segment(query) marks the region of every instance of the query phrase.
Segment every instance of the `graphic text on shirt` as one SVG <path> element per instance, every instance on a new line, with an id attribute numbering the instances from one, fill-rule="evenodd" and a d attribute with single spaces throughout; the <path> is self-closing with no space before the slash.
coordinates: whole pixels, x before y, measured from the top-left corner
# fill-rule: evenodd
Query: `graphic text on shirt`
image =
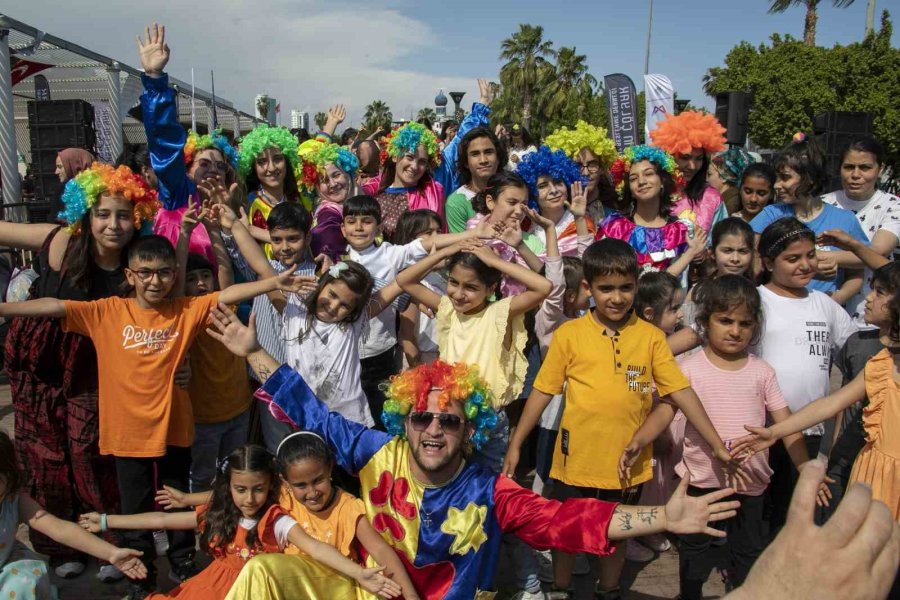
<path id="1" fill-rule="evenodd" d="M 166 328 L 145 328 L 133 325 L 126 325 L 123 331 L 123 348 L 127 350 L 138 349 L 138 353 L 144 355 L 161 353 L 167 350 L 169 343 L 179 337 L 180 332 L 174 330 L 174 325 Z"/>

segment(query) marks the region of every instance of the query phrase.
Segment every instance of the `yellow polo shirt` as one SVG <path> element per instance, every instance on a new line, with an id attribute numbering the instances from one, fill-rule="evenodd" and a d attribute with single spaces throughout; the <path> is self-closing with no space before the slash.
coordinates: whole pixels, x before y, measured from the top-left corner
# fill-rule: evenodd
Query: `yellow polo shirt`
<path id="1" fill-rule="evenodd" d="M 590 312 L 584 316 L 565 323 L 554 333 L 548 352 L 533 387 L 551 396 L 565 392 L 565 401 L 550 476 L 569 485 L 605 489 L 622 489 L 623 483 L 618 479 L 617 466 L 622 451 L 651 411 L 654 382 L 660 397 L 690 387 L 689 382 L 679 369 L 660 329 L 632 315 L 615 335 L 610 336 Z M 646 481 L 652 476 L 652 445 L 647 445 L 632 469 L 631 486 Z"/>

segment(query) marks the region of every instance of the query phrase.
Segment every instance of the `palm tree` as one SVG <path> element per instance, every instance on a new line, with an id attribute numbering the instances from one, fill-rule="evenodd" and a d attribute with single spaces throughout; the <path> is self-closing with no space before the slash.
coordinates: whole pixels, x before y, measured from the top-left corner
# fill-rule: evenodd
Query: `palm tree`
<path id="1" fill-rule="evenodd" d="M 324 128 L 325 124 L 327 121 L 327 116 L 325 112 L 317 112 L 314 118 L 314 121 L 320 131 Z"/>
<path id="2" fill-rule="evenodd" d="M 392 120 L 392 114 L 390 109 L 384 101 L 376 100 L 369 104 L 366 108 L 363 120 L 365 129 L 371 132 L 390 127 Z"/>
<path id="3" fill-rule="evenodd" d="M 427 107 L 419 110 L 417 114 L 416 119 L 418 121 L 428 120 L 429 122 L 434 123 L 437 121 L 437 116 L 435 110 L 431 108 Z"/>
<path id="4" fill-rule="evenodd" d="M 804 30 L 804 43 L 810 46 L 814 46 L 816 33 L 817 19 L 817 6 L 821 0 L 770 0 L 770 6 L 768 11 L 770 14 L 781 13 L 794 6 L 805 6 L 806 10 Z M 853 4 L 854 0 L 832 0 L 833 7 L 844 8 Z"/>
<path id="5" fill-rule="evenodd" d="M 506 86 L 514 89 L 522 101 L 522 114 L 524 123 L 527 128 L 530 123 L 533 99 L 540 82 L 553 68 L 546 58 L 556 57 L 551 42 L 543 40 L 543 27 L 525 24 L 520 24 L 520 30 L 501 42 L 500 59 L 508 61 L 501 69 L 501 82 Z"/>
<path id="6" fill-rule="evenodd" d="M 573 99 L 578 103 L 576 111 L 577 117 L 581 118 L 586 100 L 588 100 L 598 87 L 598 80 L 589 73 L 585 55 L 578 55 L 575 48 L 561 47 L 557 53 L 556 67 L 550 78 L 541 86 L 543 91 L 540 95 L 543 115 L 550 121 Z"/>

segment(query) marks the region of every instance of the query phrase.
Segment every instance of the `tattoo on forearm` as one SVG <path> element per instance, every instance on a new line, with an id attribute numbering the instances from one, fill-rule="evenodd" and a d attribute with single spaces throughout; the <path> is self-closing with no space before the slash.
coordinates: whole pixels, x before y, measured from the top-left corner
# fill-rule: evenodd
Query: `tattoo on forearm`
<path id="1" fill-rule="evenodd" d="M 250 357 L 250 363 L 251 367 L 257 375 L 260 383 L 265 383 L 269 379 L 272 374 L 272 372 L 262 359 L 255 357 Z"/>
<path id="2" fill-rule="evenodd" d="M 628 531 L 634 528 L 632 524 L 631 525 L 632 513 L 624 511 L 617 507 L 614 511 L 614 513 L 618 518 L 620 526 L 623 531 Z"/>
<path id="3" fill-rule="evenodd" d="M 637 514 L 638 518 L 643 522 L 649 525 L 656 521 L 658 517 L 658 508 L 654 508 L 644 509 L 642 508 L 638 509 Z"/>

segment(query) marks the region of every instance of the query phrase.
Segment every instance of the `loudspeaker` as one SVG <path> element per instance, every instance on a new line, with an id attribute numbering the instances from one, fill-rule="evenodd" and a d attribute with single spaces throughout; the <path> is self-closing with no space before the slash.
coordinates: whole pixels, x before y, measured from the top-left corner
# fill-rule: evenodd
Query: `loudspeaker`
<path id="1" fill-rule="evenodd" d="M 62 185 L 55 174 L 56 157 L 59 151 L 68 148 L 83 148 L 95 154 L 96 135 L 94 125 L 94 107 L 84 100 L 56 100 L 52 101 L 28 101 L 29 131 L 33 172 L 35 179 L 35 201 L 51 208 L 53 216 L 57 211 Z"/>
<path id="2" fill-rule="evenodd" d="M 825 166 L 829 179 L 830 185 L 826 192 L 841 188 L 840 174 L 841 155 L 845 148 L 857 137 L 873 134 L 874 115 L 866 112 L 831 111 L 817 115 L 813 119 L 813 132 L 825 155 Z"/>
<path id="3" fill-rule="evenodd" d="M 728 144 L 743 146 L 746 142 L 749 112 L 751 97 L 749 93 L 736 91 L 720 93 L 716 97 L 716 103 L 715 116 L 722 126 L 726 128 L 726 139 Z"/>

